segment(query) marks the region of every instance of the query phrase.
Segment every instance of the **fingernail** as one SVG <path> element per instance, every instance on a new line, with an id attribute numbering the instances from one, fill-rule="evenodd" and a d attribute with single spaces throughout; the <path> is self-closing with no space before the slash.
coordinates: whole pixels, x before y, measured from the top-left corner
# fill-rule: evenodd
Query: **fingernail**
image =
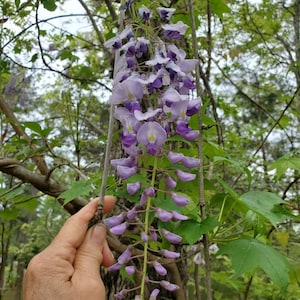
<path id="1" fill-rule="evenodd" d="M 104 242 L 106 238 L 106 229 L 104 225 L 100 223 L 95 224 L 92 229 L 93 230 L 92 234 L 92 238 L 96 240 L 97 240 L 98 243 L 104 243 Z"/>

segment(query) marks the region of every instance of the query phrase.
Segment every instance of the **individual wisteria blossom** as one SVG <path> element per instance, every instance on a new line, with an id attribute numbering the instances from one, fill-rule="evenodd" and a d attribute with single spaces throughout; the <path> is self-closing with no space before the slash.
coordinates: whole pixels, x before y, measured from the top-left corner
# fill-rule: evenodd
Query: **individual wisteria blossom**
<path id="1" fill-rule="evenodd" d="M 160 292 L 160 290 L 156 288 L 156 289 L 153 290 L 150 295 L 149 300 L 156 300 L 158 295 Z"/>
<path id="2" fill-rule="evenodd" d="M 177 40 L 181 38 L 185 33 L 188 28 L 188 26 L 181 21 L 179 21 L 175 24 L 168 24 L 162 25 L 163 31 L 164 29 L 164 34 L 170 39 L 175 39 Z"/>
<path id="3" fill-rule="evenodd" d="M 159 262 L 155 261 L 153 262 L 153 266 L 156 271 L 159 275 L 164 276 L 167 274 L 167 271 Z"/>
<path id="4" fill-rule="evenodd" d="M 173 8 L 169 8 L 159 7 L 156 9 L 159 14 L 161 19 L 165 21 L 166 21 L 170 20 L 175 11 L 175 9 Z"/>
<path id="5" fill-rule="evenodd" d="M 126 25 L 125 29 L 115 37 L 104 43 L 106 47 L 116 53 L 113 87 L 109 102 L 114 106 L 114 118 L 119 122 L 118 133 L 124 157 L 110 160 L 116 172 L 122 194 L 127 193 L 131 205 L 126 212 L 103 220 L 112 234 L 121 236 L 137 226 L 139 233 L 135 235 L 133 246 L 129 246 L 109 269 L 111 271 L 125 270 L 128 275 L 142 274 L 140 287 L 135 287 L 136 293 L 135 299 L 144 299 L 142 286 L 151 282 L 161 288 L 153 288 L 149 300 L 155 300 L 163 289 L 174 292 L 180 287 L 168 281 L 153 279 L 147 269 L 153 267 L 159 277 L 167 276 L 167 270 L 163 265 L 163 260 L 178 259 L 181 253 L 167 249 L 160 249 L 162 240 L 164 245 L 178 244 L 172 250 L 177 249 L 184 238 L 175 232 L 178 224 L 188 219 L 185 213 L 192 198 L 181 190 L 182 183 L 195 181 L 196 173 L 193 169 L 198 167 L 201 161 L 197 158 L 185 155 L 175 145 L 176 137 L 191 142 L 196 140 L 201 132 L 190 124 L 191 117 L 198 113 L 201 106 L 201 99 L 194 96 L 196 85 L 193 73 L 199 60 L 188 58 L 185 51 L 180 48 L 178 42 L 186 33 L 188 26 L 181 21 L 173 24 L 171 19 L 175 12 L 173 8 L 158 7 L 154 12 L 144 5 L 139 5 L 137 17 L 138 26 Z M 143 248 L 143 254 L 137 259 L 144 259 L 143 270 L 138 270 L 134 266 L 136 259 L 132 253 L 135 245 L 139 251 Z M 125 299 L 133 290 L 125 289 L 114 295 L 116 299 Z M 158 259 L 149 258 L 151 251 L 156 255 Z M 158 35 L 149 36 L 149 32 L 153 32 L 153 28 Z M 147 33 L 147 39 L 143 34 L 143 27 Z M 154 24 L 150 31 L 146 29 Z M 164 205 L 165 198 L 169 204 Z M 161 23 L 160 30 L 156 25 Z M 125 9 L 130 5 L 127 1 Z"/>
<path id="6" fill-rule="evenodd" d="M 179 286 L 175 284 L 173 284 L 165 280 L 161 280 L 163 281 L 160 281 L 160 285 L 164 288 L 170 291 L 175 291 L 179 289 Z"/>

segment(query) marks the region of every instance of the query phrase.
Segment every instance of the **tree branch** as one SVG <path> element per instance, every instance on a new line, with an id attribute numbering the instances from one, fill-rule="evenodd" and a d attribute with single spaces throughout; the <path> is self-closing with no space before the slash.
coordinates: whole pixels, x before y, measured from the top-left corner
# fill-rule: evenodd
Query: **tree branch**
<path id="1" fill-rule="evenodd" d="M 63 200 L 58 198 L 61 193 L 68 189 L 67 187 L 44 175 L 41 175 L 30 171 L 23 167 L 19 161 L 14 159 L 10 159 L 0 158 L 0 171 L 9 175 L 16 177 L 25 183 L 29 183 L 37 189 L 45 194 L 55 197 L 63 206 L 70 214 L 74 214 L 84 206 L 87 202 L 81 198 L 77 198 L 70 202 L 64 205 Z"/>

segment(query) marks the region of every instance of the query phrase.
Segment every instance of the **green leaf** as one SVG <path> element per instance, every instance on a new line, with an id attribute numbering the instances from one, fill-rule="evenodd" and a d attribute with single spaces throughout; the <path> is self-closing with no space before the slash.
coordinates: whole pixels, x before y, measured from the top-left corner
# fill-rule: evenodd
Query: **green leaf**
<path id="1" fill-rule="evenodd" d="M 19 8 L 20 4 L 20 0 L 15 0 L 15 5 L 17 9 Z"/>
<path id="2" fill-rule="evenodd" d="M 53 0 L 43 0 L 41 1 L 45 9 L 50 11 L 54 11 L 57 7 L 56 3 L 55 2 L 57 1 Z"/>
<path id="3" fill-rule="evenodd" d="M 252 273 L 258 268 L 262 269 L 272 280 L 274 284 L 278 285 L 283 292 L 286 292 L 289 282 L 289 272 L 291 268 L 286 258 L 281 254 L 277 251 L 271 247 L 261 242 L 256 239 L 242 239 L 240 240 L 232 241 L 225 245 L 221 247 L 218 253 L 219 255 L 227 254 L 231 257 L 232 265 L 234 269 L 236 278 L 242 274 L 248 272 Z"/>
<path id="4" fill-rule="evenodd" d="M 65 205 L 74 199 L 79 196 L 88 195 L 93 188 L 92 186 L 93 180 L 89 180 L 85 181 L 81 180 L 79 181 L 75 181 L 68 190 L 64 191 L 63 193 L 59 195 L 59 199 L 60 198 L 64 199 L 64 205 Z"/>
<path id="5" fill-rule="evenodd" d="M 178 228 L 177 227 L 176 233 L 182 236 L 190 245 L 194 244 L 197 240 L 199 240 L 202 235 L 211 231 L 219 224 L 215 217 L 209 216 L 206 219 L 201 222 L 199 222 L 192 220 L 182 221 Z"/>
<path id="6" fill-rule="evenodd" d="M 18 218 L 19 209 L 13 208 L 6 208 L 2 211 L 0 211 L 0 218 L 2 221 L 6 221 L 17 220 Z"/>
<path id="7" fill-rule="evenodd" d="M 224 13 L 226 13 L 230 12 L 230 9 L 226 4 L 224 0 L 209 0 L 210 5 L 212 10 L 218 17 L 222 19 Z"/>
<path id="8" fill-rule="evenodd" d="M 270 165 L 269 169 L 272 170 L 272 169 L 276 169 L 276 174 L 275 179 L 278 180 L 285 174 L 288 169 L 290 169 L 300 171 L 300 158 L 296 157 L 290 157 L 289 154 L 280 158 Z"/>
<path id="9" fill-rule="evenodd" d="M 287 216 L 285 212 L 281 210 L 275 210 L 276 206 L 284 202 L 279 196 L 273 193 L 262 191 L 251 191 L 241 195 L 240 200 L 242 202 L 250 209 L 267 219 L 276 227 L 277 223 L 285 220 Z"/>
<path id="10" fill-rule="evenodd" d="M 30 129 L 40 135 L 42 135 L 43 130 L 42 129 L 39 123 L 37 122 L 25 122 L 23 123 L 25 127 Z"/>

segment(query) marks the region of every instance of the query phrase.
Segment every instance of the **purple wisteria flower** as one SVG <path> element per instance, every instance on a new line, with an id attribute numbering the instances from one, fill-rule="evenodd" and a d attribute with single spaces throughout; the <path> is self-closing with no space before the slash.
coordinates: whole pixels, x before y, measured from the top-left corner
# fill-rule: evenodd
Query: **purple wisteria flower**
<path id="1" fill-rule="evenodd" d="M 169 291 L 175 291 L 179 289 L 179 286 L 175 284 L 173 284 L 165 280 L 161 280 L 163 281 L 160 281 L 160 285 L 164 288 Z"/>
<path id="2" fill-rule="evenodd" d="M 164 21 L 169 21 L 174 13 L 175 11 L 175 9 L 173 8 L 169 8 L 159 7 L 156 9 L 159 14 L 161 19 Z"/>
<path id="3" fill-rule="evenodd" d="M 175 39 L 177 40 L 181 38 L 185 33 L 188 27 L 188 26 L 181 21 L 179 21 L 175 24 L 168 24 L 162 25 L 162 27 L 164 31 L 165 36 L 170 39 Z"/>
<path id="4" fill-rule="evenodd" d="M 174 192 L 171 192 L 171 194 L 173 201 L 177 204 L 175 205 L 181 206 L 185 206 L 189 203 L 189 199 L 186 197 L 182 195 L 178 194 Z"/>
<path id="5" fill-rule="evenodd" d="M 159 275 L 164 276 L 167 274 L 167 271 L 159 262 L 155 261 L 153 262 L 153 266 L 156 271 Z"/>
<path id="6" fill-rule="evenodd" d="M 147 152 L 148 154 L 153 155 L 157 154 L 157 153 L 161 148 L 161 147 L 164 143 L 167 137 L 167 134 L 165 130 L 159 123 L 155 122 L 145 122 L 139 129 L 137 133 L 137 142 L 145 146 L 146 146 Z"/>
<path id="7" fill-rule="evenodd" d="M 180 253 L 164 249 L 160 251 L 163 256 L 167 258 L 174 259 L 174 258 L 178 258 L 180 257 Z"/>
<path id="8" fill-rule="evenodd" d="M 110 232 L 113 234 L 117 235 L 121 235 L 126 231 L 128 224 L 127 222 L 124 222 L 120 224 L 112 227 L 110 228 Z"/>
<path id="9" fill-rule="evenodd" d="M 149 300 L 156 300 L 158 295 L 160 292 L 160 290 L 156 288 L 157 289 L 155 289 L 151 292 Z"/>
<path id="10" fill-rule="evenodd" d="M 144 5 L 142 5 L 139 9 L 138 11 L 140 16 L 141 16 L 144 21 L 149 20 L 151 18 L 152 14 L 150 10 Z"/>
<path id="11" fill-rule="evenodd" d="M 106 42 L 105 46 L 116 52 L 113 89 L 109 102 L 114 105 L 114 116 L 120 125 L 120 139 L 123 153 L 128 157 L 111 160 L 111 164 L 118 175 L 117 179 L 122 185 L 122 192 L 127 191 L 128 199 L 132 204 L 131 209 L 114 217 L 107 218 L 103 221 L 109 228 L 110 232 L 117 235 L 123 235 L 129 226 L 139 229 L 140 238 L 134 240 L 133 244 L 156 253 L 157 258 L 145 264 L 142 271 L 146 279 L 140 284 L 155 283 L 169 291 L 175 291 L 180 287 L 165 280 L 158 282 L 148 278 L 147 267 L 152 264 L 158 275 L 167 276 L 167 270 L 159 261 L 160 257 L 175 259 L 180 258 L 180 253 L 166 249 L 160 249 L 161 242 L 153 248 L 154 243 L 165 239 L 172 244 L 178 244 L 182 243 L 182 237 L 176 234 L 177 223 L 186 221 L 188 217 L 181 213 L 180 207 L 188 205 L 190 200 L 188 195 L 176 191 L 177 182 L 192 182 L 197 176 L 190 170 L 199 166 L 200 159 L 183 155 L 180 150 L 168 151 L 174 149 L 173 137 L 179 136 L 190 142 L 194 141 L 199 135 L 199 131 L 191 128 L 190 121 L 191 117 L 199 112 L 201 105 L 201 99 L 193 97 L 196 86 L 193 73 L 199 60 L 188 58 L 186 52 L 174 44 L 171 40 L 177 40 L 186 34 L 188 26 L 180 21 L 174 24 L 170 20 L 176 9 L 159 7 L 154 15 L 145 5 L 139 5 L 138 14 L 142 18 L 138 18 L 139 26 L 128 26 L 116 37 Z M 116 263 L 108 269 L 114 271 L 124 268 L 128 275 L 133 275 L 136 271 L 132 254 L 131 245 L 119 257 Z M 163 23 L 160 30 L 155 30 L 158 35 L 147 39 L 140 34 L 143 30 L 143 21 L 148 27 L 156 17 L 155 24 Z M 166 208 L 161 202 L 164 198 L 171 199 L 178 208 Z M 128 297 L 129 290 L 124 289 L 115 295 L 116 300 Z M 150 294 L 150 300 L 156 300 L 160 291 L 157 287 Z M 136 300 L 145 296 L 135 295 Z M 164 223 L 173 221 L 174 226 Z M 169 230 L 163 228 L 163 223 Z M 139 203 L 135 202 L 139 196 Z M 128 179 L 135 174 L 134 178 Z"/>
<path id="12" fill-rule="evenodd" d="M 141 187 L 141 183 L 139 182 L 136 182 L 132 183 L 127 183 L 127 191 L 129 195 L 134 195 Z"/>
<path id="13" fill-rule="evenodd" d="M 171 243 L 177 244 L 181 242 L 182 241 L 182 237 L 165 229 L 162 229 L 161 231 L 164 237 Z"/>
<path id="14" fill-rule="evenodd" d="M 192 173 L 185 172 L 180 170 L 176 170 L 176 173 L 179 179 L 183 182 L 188 182 L 194 180 L 196 177 L 196 175 Z"/>

